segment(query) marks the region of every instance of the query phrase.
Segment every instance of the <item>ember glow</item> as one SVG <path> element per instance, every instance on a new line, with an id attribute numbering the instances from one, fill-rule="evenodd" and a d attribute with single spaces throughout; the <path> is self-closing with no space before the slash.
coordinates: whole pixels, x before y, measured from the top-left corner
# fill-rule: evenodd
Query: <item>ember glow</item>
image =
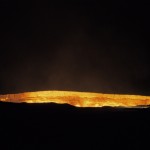
<path id="1" fill-rule="evenodd" d="M 80 107 L 101 107 L 105 106 L 116 107 L 148 107 L 146 106 L 150 105 L 150 96 L 130 95 L 109 94 L 95 93 L 85 92 L 81 92 L 63 91 L 40 91 L 36 92 L 29 92 L 16 94 L 12 94 L 0 95 L 0 101 L 5 102 L 23 103 L 21 102 L 30 103 L 50 103 L 65 104 L 69 104 L 73 106 Z"/>

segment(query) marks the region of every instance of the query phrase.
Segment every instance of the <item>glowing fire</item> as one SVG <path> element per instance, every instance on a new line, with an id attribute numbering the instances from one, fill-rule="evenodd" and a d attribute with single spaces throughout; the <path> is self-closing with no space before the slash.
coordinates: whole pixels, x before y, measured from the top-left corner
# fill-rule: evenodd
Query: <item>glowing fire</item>
<path id="1" fill-rule="evenodd" d="M 15 94 L 0 95 L 0 101 L 7 102 L 22 103 L 20 102 L 31 103 L 52 103 L 50 102 L 61 104 L 68 104 L 79 107 L 101 107 L 105 106 L 118 107 L 139 107 L 137 106 L 148 107 L 146 106 L 150 105 L 150 96 L 131 95 L 127 95 L 109 94 L 96 93 L 84 92 L 80 92 L 62 91 L 41 91 L 37 92 L 30 92 Z"/>

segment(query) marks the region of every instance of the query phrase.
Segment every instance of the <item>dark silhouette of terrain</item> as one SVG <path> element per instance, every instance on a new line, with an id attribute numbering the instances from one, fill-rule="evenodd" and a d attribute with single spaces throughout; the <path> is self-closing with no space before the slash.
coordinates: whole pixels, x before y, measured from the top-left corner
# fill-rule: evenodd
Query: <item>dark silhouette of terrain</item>
<path id="1" fill-rule="evenodd" d="M 0 102 L 0 149 L 7 150 L 5 149 L 16 150 L 16 149 L 23 150 L 27 150 L 31 149 L 33 150 L 40 149 L 44 150 L 49 149 L 55 150 L 60 149 L 74 150 L 87 149 L 95 150 L 108 149 L 127 149 L 131 150 L 136 149 L 145 149 L 145 147 L 149 145 L 150 133 L 149 128 L 150 130 L 150 109 L 134 109 L 112 108 L 108 107 L 100 108 L 79 108 L 73 107 L 69 105 L 50 104 L 24 104 L 6 103 Z"/>

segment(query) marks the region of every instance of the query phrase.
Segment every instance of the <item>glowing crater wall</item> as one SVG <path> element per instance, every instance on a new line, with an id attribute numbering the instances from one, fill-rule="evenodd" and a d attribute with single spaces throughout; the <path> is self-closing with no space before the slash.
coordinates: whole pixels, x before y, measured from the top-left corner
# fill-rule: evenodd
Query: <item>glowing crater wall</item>
<path id="1" fill-rule="evenodd" d="M 59 104 L 68 104 L 79 107 L 101 107 L 105 106 L 118 107 L 148 107 L 146 106 L 150 105 L 150 96 L 130 95 L 109 94 L 95 93 L 85 92 L 81 92 L 63 91 L 40 91 L 36 92 L 29 92 L 16 94 L 12 94 L 0 95 L 0 101 L 7 102 L 22 103 L 20 102 L 31 103 L 51 103 L 51 102 Z"/>

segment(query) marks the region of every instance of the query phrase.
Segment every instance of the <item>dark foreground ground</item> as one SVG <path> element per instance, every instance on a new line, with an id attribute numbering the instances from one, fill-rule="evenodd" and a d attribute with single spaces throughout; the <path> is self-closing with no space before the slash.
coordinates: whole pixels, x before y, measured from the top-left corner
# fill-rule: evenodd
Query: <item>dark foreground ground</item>
<path id="1" fill-rule="evenodd" d="M 20 104 L 4 103 L 0 102 L 0 150 L 4 150 L 8 149 L 13 150 L 19 149 L 20 150 L 27 150 L 31 149 L 33 150 L 40 149 L 45 150 L 50 149 L 55 150 L 59 149 L 70 150 L 92 149 L 90 150 L 113 149 L 127 149 L 125 150 L 149 149 L 150 139 L 150 109 L 135 109 L 107 108 L 109 107 L 101 108 L 76 108 L 68 105 L 46 104 Z"/>

